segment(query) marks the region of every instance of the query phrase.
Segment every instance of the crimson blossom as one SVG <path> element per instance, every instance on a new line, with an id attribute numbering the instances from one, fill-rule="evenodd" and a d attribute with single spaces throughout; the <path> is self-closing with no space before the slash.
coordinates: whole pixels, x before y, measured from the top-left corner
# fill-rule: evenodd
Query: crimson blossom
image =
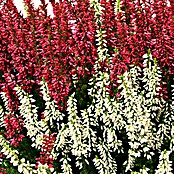
<path id="1" fill-rule="evenodd" d="M 10 90 L 13 94 L 13 88 L 18 84 L 24 89 L 29 92 L 33 89 L 33 85 L 39 83 L 43 77 L 47 81 L 51 95 L 57 102 L 59 105 L 59 109 L 63 109 L 60 104 L 66 105 L 64 99 L 68 94 L 72 80 L 71 76 L 76 73 L 79 78 L 87 74 L 92 74 L 91 69 L 92 65 L 94 65 L 96 58 L 96 49 L 94 44 L 95 40 L 95 27 L 94 12 L 89 6 L 89 2 L 85 1 L 83 2 L 79 1 L 73 6 L 67 1 L 56 3 L 52 3 L 55 16 L 52 20 L 47 14 L 46 9 L 46 5 L 43 1 L 39 9 L 35 9 L 29 0 L 25 1 L 28 11 L 28 15 L 26 19 L 21 16 L 12 2 L 12 0 L 8 0 L 1 10 L 1 36 L 2 40 L 1 49 L 1 65 L 0 69 L 3 74 L 2 76 L 4 81 L 1 84 L 1 90 Z"/>

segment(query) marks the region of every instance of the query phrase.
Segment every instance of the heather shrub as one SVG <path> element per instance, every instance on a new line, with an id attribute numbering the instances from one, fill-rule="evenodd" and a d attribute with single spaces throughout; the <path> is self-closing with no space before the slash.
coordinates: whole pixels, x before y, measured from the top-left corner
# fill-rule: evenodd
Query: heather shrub
<path id="1" fill-rule="evenodd" d="M 11 164 L 16 167 L 20 173 L 47 173 L 51 172 L 70 173 L 90 172 L 95 173 L 127 173 L 131 171 L 131 173 L 172 173 L 173 139 L 173 103 L 168 103 L 163 99 L 158 97 L 159 85 L 161 78 L 161 73 L 160 69 L 157 65 L 156 59 L 153 60 L 151 54 L 146 54 L 144 57 L 143 69 L 133 65 L 132 68 L 121 76 L 119 82 L 121 84 L 118 89 L 121 96 L 111 98 L 106 86 L 110 82 L 108 73 L 99 71 L 89 81 L 88 95 L 92 97 L 92 102 L 88 104 L 86 109 L 78 111 L 77 106 L 77 101 L 75 97 L 75 92 L 68 98 L 67 105 L 67 113 L 65 114 L 58 110 L 57 106 L 50 96 L 48 86 L 43 78 L 40 89 L 45 103 L 45 108 L 40 121 L 38 118 L 38 109 L 35 105 L 36 102 L 31 94 L 26 93 L 20 86 L 14 87 L 20 102 L 18 109 L 25 128 L 27 137 L 31 139 L 31 146 L 38 151 L 40 151 L 40 157 L 36 159 L 35 163 L 31 163 L 32 159 L 27 159 L 21 155 L 19 150 L 14 149 L 6 138 L 4 133 L 0 134 L 1 148 L 1 153 L 5 155 L 5 159 L 9 159 Z M 1 108 L 1 128 L 7 127 L 4 121 L 7 115 L 11 114 L 8 107 L 8 100 L 5 93 L 1 93 L 5 108 Z M 140 81 L 144 82 L 143 91 L 139 85 Z M 86 166 L 95 166 L 91 169 Z M 58 167 L 57 171 L 53 169 Z M 142 72 L 142 79 L 140 76 Z"/>
<path id="2" fill-rule="evenodd" d="M 49 16 L 46 9 L 48 5 L 43 1 L 38 8 L 34 8 L 30 0 L 24 0 L 26 15 L 22 17 L 11 0 L 7 0 L 1 10 L 1 29 L 0 62 L 2 66 L 0 66 L 0 99 L 0 167 L 3 173 L 99 173 L 103 174 L 118 173 L 173 173 L 174 161 L 173 145 L 174 141 L 174 125 L 173 72 L 173 63 L 172 40 L 173 34 L 172 1 L 111 1 L 84 0 L 52 2 L 53 16 Z"/>

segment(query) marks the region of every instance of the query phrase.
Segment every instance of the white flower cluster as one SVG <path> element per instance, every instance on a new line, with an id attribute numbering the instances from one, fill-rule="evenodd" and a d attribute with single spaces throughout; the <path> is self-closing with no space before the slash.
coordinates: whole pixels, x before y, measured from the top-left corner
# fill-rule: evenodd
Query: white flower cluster
<path id="1" fill-rule="evenodd" d="M 169 156 L 171 153 L 171 151 L 163 150 L 165 151 L 162 151 L 160 156 L 159 159 L 159 163 L 157 167 L 158 168 L 155 172 L 155 174 L 171 174 L 173 173 L 172 166 L 172 161 L 169 160 Z"/>
<path id="2" fill-rule="evenodd" d="M 156 65 L 156 60 L 152 60 L 151 54 L 149 54 L 144 56 L 145 60 L 144 59 L 143 78 L 137 77 L 141 75 L 141 70 L 139 67 L 135 67 L 131 68 L 130 72 L 125 72 L 122 82 L 118 89 L 122 89 L 121 94 L 122 99 L 123 98 L 123 106 L 122 110 L 124 114 L 125 119 L 127 119 L 126 124 L 126 130 L 129 141 L 130 148 L 128 152 L 128 160 L 125 162 L 126 166 L 126 171 L 131 170 L 134 166 L 135 161 L 137 157 L 141 157 L 142 153 L 147 160 L 150 160 L 154 154 L 153 150 L 158 150 L 160 154 L 161 147 L 163 144 L 165 139 L 170 139 L 171 123 L 172 119 L 170 116 L 168 111 L 163 108 L 168 108 L 168 104 L 161 98 L 157 98 L 157 93 L 160 88 L 155 86 L 160 83 L 161 73 L 159 69 Z M 144 89 L 141 89 L 138 79 L 145 83 L 143 86 Z M 158 121 L 163 118 L 162 122 Z M 151 64 L 154 63 L 154 65 Z"/>
<path id="3" fill-rule="evenodd" d="M 103 12 L 101 11 L 108 7 L 102 7 L 99 0 L 90 0 L 90 4 L 91 8 L 93 8 L 95 12 L 95 15 L 96 21 L 95 21 L 98 26 L 98 29 L 96 31 L 97 35 L 96 33 L 96 38 L 98 58 L 96 61 L 95 66 L 94 64 L 94 68 L 97 72 L 99 67 L 100 69 L 100 65 L 98 63 L 99 61 L 103 61 L 102 62 L 106 59 L 109 59 L 107 44 L 107 42 L 104 38 L 108 35 L 104 34 L 107 32 L 101 29 L 102 23 L 102 14 Z"/>
<path id="4" fill-rule="evenodd" d="M 29 15 L 28 13 L 28 9 L 26 5 L 25 6 L 25 1 L 23 0 L 13 0 L 13 2 L 17 9 L 23 17 L 24 18 L 25 18 Z M 47 5 L 47 15 L 51 17 L 52 18 L 54 17 L 53 8 L 51 2 L 49 0 L 45 0 L 45 2 Z M 31 0 L 31 3 L 35 9 L 38 9 L 41 4 L 42 4 L 40 0 Z M 3 7 L 1 7 L 3 4 L 4 3 L 0 4 L 0 6 L 1 4 L 0 9 Z"/>
<path id="5" fill-rule="evenodd" d="M 54 100 L 51 100 L 51 98 L 49 94 L 49 90 L 47 85 L 44 80 L 44 78 L 40 83 L 41 86 L 40 89 L 43 96 L 43 100 L 45 101 L 45 107 L 46 105 L 44 112 L 44 119 L 47 123 L 48 120 L 50 123 L 51 128 L 53 128 L 54 127 L 53 122 L 56 122 L 58 131 L 60 129 L 60 125 L 59 122 L 64 119 L 63 118 L 65 115 L 60 112 L 57 108 L 57 105 L 56 105 Z"/>
<path id="6" fill-rule="evenodd" d="M 115 14 L 116 14 L 121 11 L 121 7 L 120 9 L 121 5 L 120 6 L 121 2 L 120 0 L 116 0 L 114 6 L 114 10 Z"/>
<path id="7" fill-rule="evenodd" d="M 30 99 L 28 98 L 33 96 L 29 96 L 23 91 L 22 91 L 20 87 L 16 87 L 15 90 L 16 90 L 18 95 L 19 95 L 19 99 L 21 99 L 21 106 L 19 106 L 19 110 L 23 113 L 21 114 L 24 118 L 25 126 L 26 127 L 28 131 L 27 135 L 34 141 L 33 146 L 35 146 L 39 148 L 42 143 L 43 135 L 37 136 L 34 134 L 38 132 L 38 129 L 34 127 L 37 126 L 38 128 L 40 124 L 41 125 L 40 129 L 44 131 L 47 125 L 43 124 L 46 121 L 42 120 L 37 124 L 34 122 L 32 122 L 34 118 L 36 120 L 37 120 L 36 115 L 37 110 L 35 106 L 35 105 L 31 105 L 34 101 L 31 97 Z M 13 165 L 14 166 L 18 166 L 18 170 L 20 173 L 29 174 L 37 173 L 44 174 L 44 170 L 47 171 L 49 170 L 48 166 L 46 167 L 42 166 L 42 164 L 39 164 L 40 168 L 39 166 L 37 170 L 34 169 L 35 164 L 30 164 L 28 160 L 26 163 L 24 158 L 20 160 L 18 157 L 19 152 L 17 150 L 13 150 L 10 146 L 9 144 L 10 144 L 1 134 L 0 136 L 0 146 L 2 146 L 1 153 L 2 153 L 7 156 L 6 157 L 8 160 L 8 158 L 12 159 L 10 161 Z M 6 126 L 4 123 L 4 114 L 12 114 L 8 106 L 8 98 L 7 98 L 5 93 L 3 92 L 1 92 L 1 97 L 4 103 L 5 111 L 5 113 L 1 105 L 0 108 L 0 127 L 4 127 Z M 40 140 L 40 143 L 38 143 L 39 141 L 37 140 Z M 32 111 L 32 106 L 33 106 L 33 110 Z M 24 94 L 25 96 L 25 97 L 23 96 Z M 41 136 L 41 138 L 37 138 L 40 137 Z M 39 145 L 39 146 L 36 145 L 40 144 Z M 31 116 L 30 118 L 28 117 Z M 23 107 L 23 111 L 22 109 Z M 33 119 L 32 118 L 33 115 Z"/>
<path id="8" fill-rule="evenodd" d="M 49 134 L 49 129 L 48 125 L 47 125 L 45 120 L 43 118 L 40 122 L 38 119 L 37 111 L 37 107 L 34 104 L 35 101 L 32 97 L 32 95 L 28 95 L 25 91 L 21 89 L 22 88 L 18 86 L 13 89 L 16 90 L 16 94 L 17 94 L 21 105 L 19 106 L 19 110 L 21 115 L 24 120 L 24 126 L 25 126 L 27 130 L 27 134 L 31 139 L 33 143 L 32 146 L 38 148 L 36 149 L 40 149 L 42 144 L 43 138 L 43 134 Z"/>
<path id="9" fill-rule="evenodd" d="M 17 9 L 23 17 L 24 18 L 26 18 L 28 16 L 27 9 L 26 4 L 25 6 L 24 0 L 13 0 L 13 2 Z"/>
<path id="10" fill-rule="evenodd" d="M 117 169 L 117 165 L 115 161 L 112 157 L 109 151 L 108 152 L 108 147 L 103 144 L 105 143 L 99 142 L 101 143 L 97 145 L 97 148 L 99 152 L 99 156 L 95 155 L 97 156 L 93 159 L 94 165 L 95 165 L 97 170 L 98 170 L 100 174 L 105 174 L 116 173 Z"/>
<path id="11" fill-rule="evenodd" d="M 119 88 L 121 90 L 121 95 L 124 99 L 122 103 L 119 103 L 109 98 L 109 95 L 105 87 L 109 82 L 107 73 L 98 72 L 90 81 L 89 85 L 93 85 L 93 88 L 89 89 L 89 93 L 93 98 L 92 104 L 85 110 L 81 111 L 81 117 L 77 116 L 76 101 L 74 98 L 74 94 L 68 99 L 69 125 L 68 123 L 72 138 L 73 142 L 72 151 L 75 156 L 80 156 L 76 154 L 84 154 L 84 152 L 79 152 L 80 146 L 84 151 L 84 146 L 85 142 L 83 136 L 84 129 L 87 138 L 90 143 L 89 147 L 96 151 L 101 151 L 97 157 L 93 161 L 99 171 L 99 173 L 116 173 L 116 165 L 109 152 L 118 150 L 118 152 L 122 152 L 122 142 L 118 140 L 115 131 L 123 129 L 125 126 L 129 142 L 130 148 L 128 152 L 129 156 L 127 161 L 125 161 L 127 171 L 134 167 L 134 163 L 136 158 L 141 156 L 142 152 L 147 160 L 151 159 L 154 154 L 153 150 L 157 150 L 160 152 L 161 145 L 164 143 L 165 137 L 169 138 L 171 128 L 170 122 L 171 120 L 169 116 L 165 116 L 164 123 L 160 123 L 157 129 L 154 120 L 155 118 L 158 123 L 162 113 L 168 115 L 164 111 L 165 101 L 162 99 L 157 98 L 157 92 L 159 87 L 156 87 L 155 84 L 158 84 L 160 80 L 160 72 L 155 63 L 151 67 L 151 60 L 147 63 L 146 58 L 143 64 L 149 66 L 144 68 L 143 72 L 144 72 L 143 82 L 146 82 L 144 88 L 141 92 L 140 85 L 136 79 L 138 79 L 138 75 L 140 75 L 141 69 L 137 67 L 132 68 L 129 73 L 127 71 L 124 75 L 123 81 Z M 97 127 L 103 132 L 101 137 L 95 138 Z M 144 77 L 151 73 L 151 78 L 145 77 L 149 80 L 146 81 Z M 110 160 L 109 165 L 103 165 L 103 163 L 108 164 L 109 158 Z M 145 172 L 146 168 L 141 170 Z M 102 142 L 102 146 L 98 145 Z M 93 129 L 90 129 L 92 125 Z M 155 103 L 156 107 L 153 106 Z M 113 170 L 115 167 L 115 172 Z M 101 140 L 102 137 L 103 143 Z M 148 58 L 150 58 L 150 54 Z M 112 167 L 110 165 L 113 164 Z"/>

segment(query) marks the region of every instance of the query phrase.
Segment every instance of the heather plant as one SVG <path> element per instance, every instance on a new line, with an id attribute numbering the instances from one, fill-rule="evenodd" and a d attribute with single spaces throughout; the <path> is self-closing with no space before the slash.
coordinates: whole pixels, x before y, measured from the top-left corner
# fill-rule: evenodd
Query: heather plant
<path id="1" fill-rule="evenodd" d="M 25 19 L 20 15 L 11 0 L 7 0 L 1 10 L 1 33 L 0 60 L 1 64 L 0 69 L 1 90 L 0 126 L 1 166 L 7 168 L 6 172 L 17 173 L 121 173 L 173 173 L 173 143 L 174 121 L 172 92 L 173 74 L 173 62 L 172 41 L 173 34 L 172 1 L 107 1 L 88 0 L 80 1 L 60 1 L 52 4 L 54 16 L 48 16 L 47 5 L 43 0 L 36 10 L 29 0 L 24 1 L 26 12 Z M 27 155 L 24 149 L 31 150 Z"/>
<path id="2" fill-rule="evenodd" d="M 134 66 L 122 75 L 118 83 L 121 83 L 118 89 L 120 93 L 120 97 L 116 98 L 111 98 L 106 87 L 110 82 L 108 72 L 97 71 L 93 78 L 89 80 L 89 86 L 93 87 L 88 89 L 88 93 L 92 98 L 92 102 L 87 107 L 87 109 L 77 111 L 77 101 L 74 93 L 69 97 L 68 102 L 67 113 L 65 114 L 58 110 L 57 106 L 50 96 L 48 86 L 43 78 L 40 89 L 45 103 L 45 109 L 41 120 L 38 120 L 38 113 L 33 96 L 28 94 L 19 86 L 15 87 L 16 92 L 20 102 L 19 108 L 19 112 L 23 120 L 28 136 L 32 142 L 31 146 L 40 151 L 40 159 L 38 163 L 36 157 L 36 164 L 31 164 L 30 159 L 20 158 L 20 152 L 13 148 L 8 140 L 1 133 L 1 153 L 16 167 L 20 173 L 47 173 L 52 172 L 59 173 L 74 173 L 75 169 L 71 168 L 74 162 L 78 172 L 83 171 L 85 165 L 94 165 L 95 168 L 93 173 L 122 173 L 131 171 L 131 173 L 172 173 L 172 162 L 169 156 L 173 155 L 173 125 L 174 121 L 173 108 L 173 103 L 168 103 L 163 99 L 158 97 L 159 85 L 161 77 L 161 73 L 160 69 L 157 65 L 156 59 L 153 60 L 151 54 L 146 54 L 144 57 L 144 69 Z M 1 123 L 5 118 L 5 112 L 8 112 L 8 100 L 3 92 L 1 95 L 3 99 L 5 108 L 1 108 Z M 53 160 L 61 167 L 56 172 L 54 169 Z M 121 158 L 127 156 L 122 162 L 122 167 L 118 166 L 119 161 L 118 157 Z M 143 91 L 141 88 L 139 82 L 144 81 Z M 2 128 L 6 126 L 5 123 L 0 125 Z M 143 72 L 143 78 L 139 77 Z M 51 131 L 52 127 L 55 132 Z"/>

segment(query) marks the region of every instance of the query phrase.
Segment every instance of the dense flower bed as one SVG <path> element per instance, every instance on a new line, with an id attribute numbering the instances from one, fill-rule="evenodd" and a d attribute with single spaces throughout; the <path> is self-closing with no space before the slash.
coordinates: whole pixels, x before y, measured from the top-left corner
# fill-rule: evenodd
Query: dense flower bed
<path id="1" fill-rule="evenodd" d="M 47 4 L 43 0 L 38 9 L 34 8 L 30 0 L 24 1 L 27 14 L 25 18 L 20 14 L 11 0 L 6 0 L 0 11 L 0 89 L 1 95 L 0 106 L 0 128 L 1 132 L 0 137 L 1 163 L 2 167 L 6 165 L 12 170 L 11 164 L 21 173 L 58 173 L 101 173 L 105 174 L 116 173 L 164 173 L 172 173 L 173 164 L 171 162 L 173 158 L 173 124 L 174 120 L 172 92 L 172 85 L 174 85 L 174 60 L 173 39 L 174 35 L 173 16 L 173 1 L 155 0 L 144 1 L 106 0 L 67 0 L 56 2 L 51 2 L 54 16 L 50 17 L 47 13 Z M 24 149 L 30 149 L 34 153 L 25 154 Z"/>

